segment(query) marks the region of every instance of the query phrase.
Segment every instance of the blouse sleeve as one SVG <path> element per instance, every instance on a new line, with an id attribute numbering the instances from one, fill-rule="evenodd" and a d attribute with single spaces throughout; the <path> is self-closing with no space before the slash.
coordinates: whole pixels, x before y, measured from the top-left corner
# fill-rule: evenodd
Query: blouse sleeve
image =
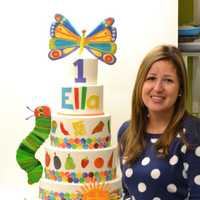
<path id="1" fill-rule="evenodd" d="M 189 200 L 199 200 L 200 198 L 200 119 L 193 130 L 195 132 L 189 132 L 185 134 L 187 135 L 190 145 L 191 143 L 191 148 L 188 148 L 188 150 L 184 144 L 181 149 L 181 150 L 184 155 L 183 158 L 183 170 L 182 174 L 185 179 L 187 180 L 189 189 Z"/>
<path id="2" fill-rule="evenodd" d="M 127 121 L 123 123 L 119 129 L 118 134 L 118 142 L 120 150 L 119 150 L 120 166 L 122 172 L 122 150 L 123 152 L 122 148 L 123 149 L 120 143 L 120 140 L 123 134 L 128 127 L 128 123 L 129 124 Z M 131 199 L 131 198 L 125 185 L 123 181 L 123 178 L 122 181 L 122 185 L 123 195 L 122 199 L 124 200 L 128 200 Z"/>

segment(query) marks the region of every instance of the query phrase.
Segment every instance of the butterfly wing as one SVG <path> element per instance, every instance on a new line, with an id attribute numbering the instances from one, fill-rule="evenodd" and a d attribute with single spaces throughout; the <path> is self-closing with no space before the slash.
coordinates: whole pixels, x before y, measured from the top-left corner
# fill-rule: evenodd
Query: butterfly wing
<path id="1" fill-rule="evenodd" d="M 89 34 L 87 36 L 85 39 L 85 48 L 89 51 L 95 56 L 102 61 L 108 64 L 113 64 L 116 62 L 116 58 L 114 55 L 116 51 L 117 47 L 116 43 L 115 42 L 117 35 L 117 33 L 116 28 L 113 28 L 112 25 L 114 23 L 114 19 L 112 18 L 107 18 L 101 23 Z"/>
<path id="2" fill-rule="evenodd" d="M 49 47 L 51 50 L 49 53 L 49 58 L 53 60 L 59 59 L 64 57 L 68 55 L 74 51 L 79 48 L 80 44 L 80 36 L 79 34 L 68 20 L 63 16 L 59 14 L 56 14 L 55 16 L 56 22 L 51 25 L 50 33 L 51 37 L 50 41 L 49 42 Z"/>
<path id="3" fill-rule="evenodd" d="M 90 43 L 86 46 L 86 50 L 87 48 L 89 52 L 90 52 L 96 57 L 107 64 L 111 64 L 110 65 L 115 63 L 116 61 L 116 57 L 114 55 L 116 51 L 117 47 L 115 43 L 109 42 L 93 42 L 95 43 Z"/>
<path id="4" fill-rule="evenodd" d="M 74 51 L 79 48 L 79 44 L 76 42 L 75 42 L 68 40 L 60 39 L 56 38 L 52 38 L 50 41 L 49 45 L 51 50 L 49 53 L 49 58 L 53 60 L 59 59 L 64 57 L 68 55 Z"/>
<path id="5" fill-rule="evenodd" d="M 92 32 L 87 35 L 88 40 L 90 37 L 90 39 L 95 38 L 102 39 L 98 37 L 102 37 L 104 33 L 107 37 L 107 35 L 111 36 L 111 39 L 110 37 L 106 39 L 112 40 L 110 41 L 115 41 L 117 36 L 117 33 L 116 28 L 112 27 L 112 25 L 114 22 L 114 18 L 108 18 L 106 19 L 97 26 Z"/>

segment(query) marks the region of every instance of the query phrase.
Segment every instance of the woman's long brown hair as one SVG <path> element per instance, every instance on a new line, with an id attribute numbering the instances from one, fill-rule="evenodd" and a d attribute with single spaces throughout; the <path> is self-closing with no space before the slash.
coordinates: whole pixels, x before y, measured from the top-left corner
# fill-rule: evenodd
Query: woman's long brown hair
<path id="1" fill-rule="evenodd" d="M 132 109 L 130 122 L 129 127 L 125 132 L 122 137 L 120 141 L 121 145 L 123 149 L 123 156 L 127 164 L 132 164 L 139 156 L 143 151 L 145 147 L 146 143 L 144 138 L 148 121 L 148 112 L 146 107 L 143 102 L 142 97 L 142 88 L 147 75 L 153 63 L 159 60 L 166 60 L 172 63 L 176 70 L 176 71 L 180 85 L 180 90 L 181 96 L 178 96 L 174 107 L 174 112 L 168 125 L 163 133 L 159 139 L 156 143 L 156 148 L 163 156 L 167 156 L 168 154 L 169 145 L 178 133 L 179 133 L 183 142 L 187 145 L 181 126 L 182 119 L 187 113 L 186 107 L 186 103 L 188 91 L 187 75 L 185 66 L 184 61 L 180 52 L 176 47 L 169 45 L 163 45 L 155 48 L 146 55 L 140 66 L 137 76 L 132 96 Z"/>

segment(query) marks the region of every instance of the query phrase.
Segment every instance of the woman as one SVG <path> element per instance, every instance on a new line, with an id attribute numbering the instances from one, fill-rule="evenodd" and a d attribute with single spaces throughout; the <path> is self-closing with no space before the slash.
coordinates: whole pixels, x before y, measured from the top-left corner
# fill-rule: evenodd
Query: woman
<path id="1" fill-rule="evenodd" d="M 187 90 L 187 77 L 184 62 L 180 52 L 176 47 L 168 45 L 164 45 L 155 48 L 145 57 L 139 69 L 136 80 L 132 98 L 132 112 L 130 121 L 123 123 L 119 130 L 118 137 L 120 156 L 120 162 L 122 173 L 122 180 L 124 195 L 123 199 L 150 200 L 182 200 L 186 199 L 193 200 L 200 200 L 200 119 L 193 117 L 188 113 L 186 108 Z"/>

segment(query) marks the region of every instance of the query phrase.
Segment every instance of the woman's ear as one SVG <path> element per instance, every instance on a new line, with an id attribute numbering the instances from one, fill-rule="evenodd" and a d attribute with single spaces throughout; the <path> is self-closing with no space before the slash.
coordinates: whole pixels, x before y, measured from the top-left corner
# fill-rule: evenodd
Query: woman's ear
<path id="1" fill-rule="evenodd" d="M 178 95 L 179 97 L 182 96 L 182 89 L 180 89 Z"/>

